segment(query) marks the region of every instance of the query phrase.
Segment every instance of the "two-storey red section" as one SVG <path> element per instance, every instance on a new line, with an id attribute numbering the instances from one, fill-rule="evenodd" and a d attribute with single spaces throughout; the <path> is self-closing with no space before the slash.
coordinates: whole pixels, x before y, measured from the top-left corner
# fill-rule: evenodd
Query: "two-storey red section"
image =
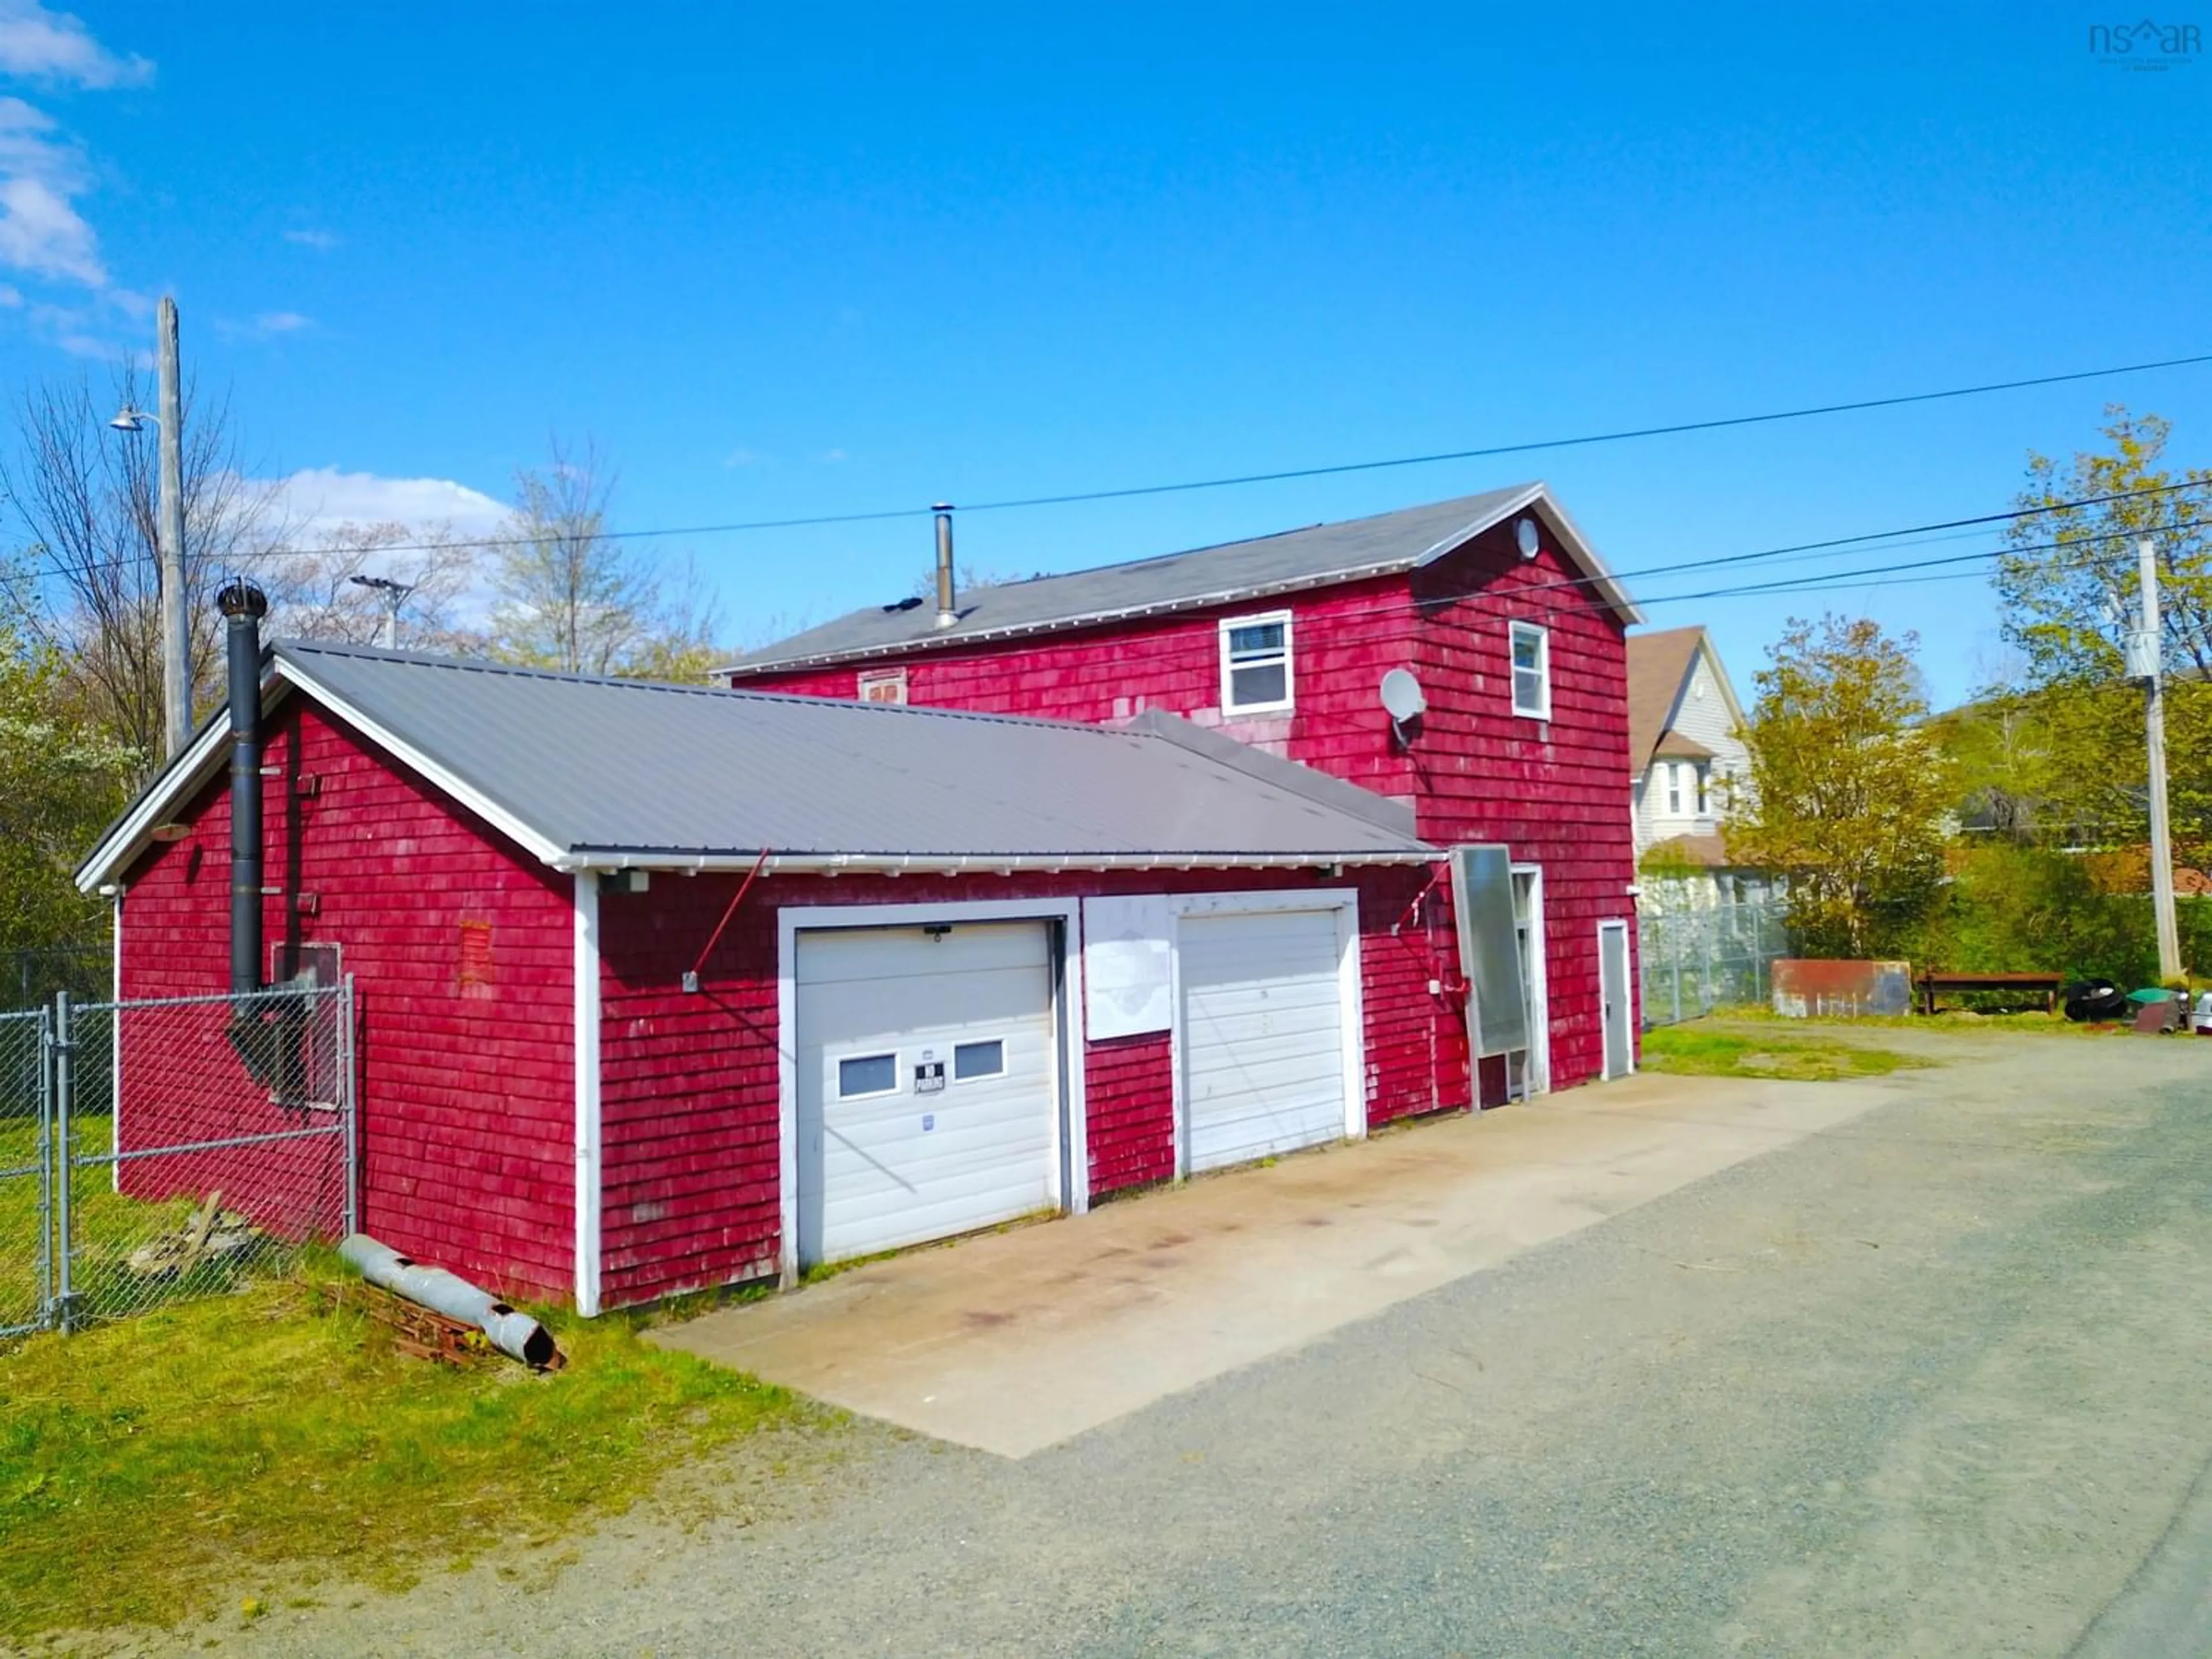
<path id="1" fill-rule="evenodd" d="M 946 636 L 829 665 L 744 672 L 738 686 L 849 699 L 863 678 L 902 669 L 908 702 L 1110 724 L 1155 709 L 1171 713 L 1411 805 L 1418 835 L 1439 845 L 1503 842 L 1517 864 L 1539 871 L 1550 1084 L 1562 1087 L 1601 1075 L 1604 1062 L 1597 925 L 1633 917 L 1634 835 L 1630 808 L 1624 617 L 1547 531 L 1534 557 L 1521 553 L 1515 524 L 1501 522 L 1426 567 L 1222 605 L 974 642 Z M 1292 708 L 1250 718 L 1224 712 L 1223 622 L 1279 612 L 1291 617 Z M 1514 713 L 1510 625 L 1518 621 L 1546 630 L 1550 717 L 1541 720 Z M 1401 737 L 1379 699 L 1381 677 L 1395 667 L 1413 672 L 1426 695 L 1427 712 Z M 1464 1099 L 1467 1042 L 1455 1022 L 1441 1039 L 1455 1056 Z M 1486 1067 L 1483 1101 L 1504 1098 L 1504 1069 Z"/>

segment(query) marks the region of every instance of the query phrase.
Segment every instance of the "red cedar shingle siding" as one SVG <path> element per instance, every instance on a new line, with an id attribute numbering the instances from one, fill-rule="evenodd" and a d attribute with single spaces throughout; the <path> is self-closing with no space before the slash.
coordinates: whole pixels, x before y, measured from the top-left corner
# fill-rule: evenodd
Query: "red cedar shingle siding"
<path id="1" fill-rule="evenodd" d="M 267 885 L 315 896 L 315 914 L 300 918 L 303 940 L 337 942 L 360 989 L 362 1226 L 388 1244 L 506 1291 L 566 1297 L 573 1291 L 574 1091 L 571 888 L 334 721 L 294 698 L 271 722 L 267 750 Z M 227 785 L 219 779 L 192 805 L 187 839 L 151 850 L 131 873 L 124 916 L 123 994 L 133 998 L 210 994 L 228 989 L 229 844 Z M 173 1060 L 176 1030 L 132 1016 L 125 1026 L 124 1124 L 131 1132 L 131 1091 L 189 1066 L 226 1070 L 236 1062 L 201 1039 Z M 461 921 L 487 921 L 494 985 L 463 988 Z M 265 938 L 283 940 L 288 898 L 272 895 L 264 902 Z M 166 1126 L 190 1130 L 189 1115 L 170 1110 Z M 313 777 L 313 795 L 296 794 L 291 779 Z"/>
<path id="2" fill-rule="evenodd" d="M 1415 924 L 1401 940 L 1389 933 L 1428 878 L 1423 870 L 1385 869 L 1318 879 L 1310 872 L 1133 872 L 1024 878 L 777 877 L 756 885 L 706 964 L 698 994 L 680 988 L 741 878 L 657 876 L 646 894 L 602 898 L 603 1297 L 612 1306 L 772 1273 L 781 1244 L 776 999 L 777 910 L 783 906 L 949 902 L 988 898 L 1353 885 L 1359 892 L 1369 1123 L 1467 1102 L 1462 1061 L 1450 1076 L 1437 1073 L 1442 1035 L 1458 1027 L 1457 1009 L 1426 993 L 1437 946 Z M 1175 1161 L 1170 1047 L 1165 1034 L 1087 1045 L 1085 1056 L 1092 1196 L 1171 1177 Z"/>
<path id="3" fill-rule="evenodd" d="M 1212 724 L 1220 703 L 1218 625 L 1222 617 L 1285 608 L 1294 612 L 1296 712 L 1222 725 L 1224 732 L 1416 806 L 1419 833 L 1432 842 L 1504 841 L 1516 860 L 1543 866 L 1553 1085 L 1565 1087 L 1600 1075 L 1602 1066 L 1596 922 L 1632 917 L 1633 857 L 1625 634 L 1619 615 L 1593 596 L 1549 541 L 1535 560 L 1522 561 L 1506 523 L 1424 570 L 1222 608 L 959 650 L 928 647 L 904 658 L 913 702 L 1110 723 L 1155 707 Z M 1550 629 L 1553 719 L 1540 724 L 1511 714 L 1508 622 L 1534 621 Z M 1383 672 L 1404 665 L 1418 673 L 1430 705 L 1409 754 L 1395 745 L 1377 693 Z M 856 668 L 848 665 L 747 678 L 744 687 L 848 698 L 856 695 Z M 1437 1033 L 1437 1073 L 1468 1085 L 1464 1027 L 1449 1021 Z M 1490 1068 L 1485 1102 L 1502 1099 L 1502 1069 Z"/>

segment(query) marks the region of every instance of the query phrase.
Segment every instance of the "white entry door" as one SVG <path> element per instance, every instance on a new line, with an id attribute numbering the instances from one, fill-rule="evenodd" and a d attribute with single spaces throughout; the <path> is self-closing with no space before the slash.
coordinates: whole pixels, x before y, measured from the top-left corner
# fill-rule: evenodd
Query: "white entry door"
<path id="1" fill-rule="evenodd" d="M 1345 1004 L 1340 975 L 1342 910 L 1320 909 L 1183 915 L 1178 921 L 1176 943 L 1188 1171 L 1217 1168 L 1341 1138 L 1346 1133 Z"/>
<path id="2" fill-rule="evenodd" d="M 1626 1075 L 1633 1070 L 1633 1008 L 1631 998 L 1630 959 L 1626 922 L 1618 921 L 1601 921 L 1598 929 L 1601 975 L 1603 1078 L 1609 1079 Z"/>
<path id="3" fill-rule="evenodd" d="M 833 1261 L 982 1228 L 1058 1202 L 1059 1077 L 1051 929 L 1037 921 L 800 932 L 794 949 L 799 1265 Z"/>

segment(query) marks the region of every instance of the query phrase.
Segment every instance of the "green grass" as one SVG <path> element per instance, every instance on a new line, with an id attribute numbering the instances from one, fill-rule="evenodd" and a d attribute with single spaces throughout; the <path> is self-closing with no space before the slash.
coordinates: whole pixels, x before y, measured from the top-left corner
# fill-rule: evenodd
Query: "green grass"
<path id="1" fill-rule="evenodd" d="M 270 1239 L 268 1250 L 211 1260 L 180 1276 L 160 1279 L 132 1274 L 125 1264 L 131 1251 L 185 1227 L 200 1200 L 190 1194 L 149 1203 L 116 1193 L 112 1165 L 97 1165 L 72 1171 L 70 1231 L 76 1244 L 71 1286 L 79 1307 L 93 1318 L 123 1316 L 160 1304 L 229 1292 L 246 1276 L 283 1272 L 291 1253 Z M 37 1310 L 40 1181 L 35 1175 L 0 1177 L 0 1327 L 26 1322 Z M 34 1167 L 39 1160 L 38 1127 L 34 1118 L 0 1118 L 0 1170 Z M 71 1139 L 76 1152 L 106 1152 L 110 1143 L 109 1120 L 102 1116 L 77 1119 Z"/>
<path id="2" fill-rule="evenodd" d="M 1703 1076 L 1752 1077 L 1802 1081 L 1822 1081 L 1881 1075 L 1931 1064 L 1925 1060 L 1882 1048 L 1812 1036 L 1741 1033 L 1713 1029 L 1702 1022 L 1655 1028 L 1644 1036 L 1641 1065 L 1648 1071 Z"/>
<path id="3" fill-rule="evenodd" d="M 806 1412 L 786 1392 L 640 1340 L 637 1322 L 616 1315 L 589 1322 L 546 1316 L 570 1362 L 567 1370 L 539 1376 L 504 1360 L 460 1371 L 397 1356 L 388 1331 L 359 1310 L 360 1291 L 330 1257 L 315 1253 L 288 1276 L 250 1281 L 233 1295 L 178 1305 L 70 1337 L 40 1335 L 0 1351 L 0 1647 L 52 1631 L 172 1623 L 221 1607 L 241 1608 L 335 1576 L 392 1589 L 502 1542 L 549 1540 L 580 1520 L 622 1510 L 698 1453 Z"/>
<path id="4" fill-rule="evenodd" d="M 2077 1023 L 2040 1010 L 2005 1012 L 1986 1012 L 1948 1007 L 1932 1017 L 1922 1014 L 1853 1016 L 1826 1020 L 1806 1020 L 1777 1014 L 1770 1006 L 1752 1004 L 1717 1006 L 1707 1018 L 1735 1024 L 1757 1024 L 1802 1029 L 1901 1029 L 1942 1034 L 2013 1033 L 2078 1037 L 2106 1036 L 2129 1032 L 2128 1022 Z"/>

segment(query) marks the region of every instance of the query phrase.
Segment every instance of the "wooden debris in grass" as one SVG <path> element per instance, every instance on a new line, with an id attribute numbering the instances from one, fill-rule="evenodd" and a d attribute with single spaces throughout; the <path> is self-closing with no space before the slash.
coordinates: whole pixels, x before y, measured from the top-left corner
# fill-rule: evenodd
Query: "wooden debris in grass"
<path id="1" fill-rule="evenodd" d="M 143 1244 L 126 1259 L 127 1270 L 143 1279 L 164 1279 L 180 1277 L 205 1260 L 231 1258 L 249 1259 L 268 1245 L 269 1237 L 239 1212 L 221 1209 L 222 1191 L 210 1192 L 204 1205 L 196 1209 L 181 1229 Z"/>

